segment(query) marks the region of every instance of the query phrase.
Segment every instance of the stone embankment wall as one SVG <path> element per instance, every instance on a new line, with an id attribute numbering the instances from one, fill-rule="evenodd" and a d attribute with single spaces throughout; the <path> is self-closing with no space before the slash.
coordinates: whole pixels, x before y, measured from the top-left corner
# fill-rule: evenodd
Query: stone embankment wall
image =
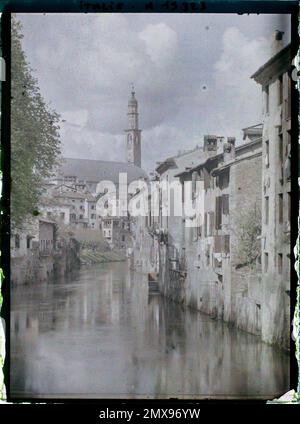
<path id="1" fill-rule="evenodd" d="M 74 269 L 79 268 L 80 264 L 79 255 L 79 244 L 73 238 L 61 244 L 60 247 L 47 254 L 43 254 L 39 251 L 39 247 L 38 243 L 33 243 L 32 248 L 27 250 L 27 251 L 22 257 L 11 257 L 11 276 L 10 280 L 12 285 L 38 283 L 44 282 L 51 278 L 64 275 Z"/>

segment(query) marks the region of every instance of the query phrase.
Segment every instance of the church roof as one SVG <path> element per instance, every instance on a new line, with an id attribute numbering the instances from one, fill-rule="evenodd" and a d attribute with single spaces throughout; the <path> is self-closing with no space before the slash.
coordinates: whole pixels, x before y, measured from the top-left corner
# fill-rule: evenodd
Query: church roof
<path id="1" fill-rule="evenodd" d="M 119 173 L 127 173 L 127 180 L 128 184 L 133 181 L 143 178 L 148 178 L 146 172 L 140 168 L 130 163 L 122 162 L 104 161 L 100 160 L 84 159 L 64 158 L 60 167 L 59 173 L 65 176 L 76 176 L 79 180 L 83 180 L 88 182 L 97 183 L 100 181 L 107 180 L 117 183 L 119 182 Z"/>

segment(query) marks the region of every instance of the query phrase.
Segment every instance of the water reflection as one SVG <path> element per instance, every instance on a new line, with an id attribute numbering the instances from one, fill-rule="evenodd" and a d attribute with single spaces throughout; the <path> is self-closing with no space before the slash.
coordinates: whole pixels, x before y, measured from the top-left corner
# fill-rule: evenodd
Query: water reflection
<path id="1" fill-rule="evenodd" d="M 127 263 L 114 263 L 83 268 L 74 275 L 55 283 L 16 287 L 12 290 L 11 337 L 11 387 L 13 397 L 33 396 L 117 397 L 134 397 L 139 395 L 152 397 L 167 396 L 237 396 L 272 397 L 289 390 L 289 356 L 259 341 L 257 337 L 238 331 L 197 312 L 183 309 L 178 305 L 166 301 L 159 296 L 149 296 L 146 278 L 129 270 Z"/>

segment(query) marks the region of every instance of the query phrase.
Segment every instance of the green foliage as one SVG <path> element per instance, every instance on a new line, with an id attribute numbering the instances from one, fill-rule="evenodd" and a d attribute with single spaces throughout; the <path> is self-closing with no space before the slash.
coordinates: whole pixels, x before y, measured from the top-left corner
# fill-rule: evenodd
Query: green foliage
<path id="1" fill-rule="evenodd" d="M 242 210 L 239 210 L 235 217 L 234 222 L 235 222 L 233 230 L 235 234 L 237 243 L 236 248 L 236 253 L 238 261 L 238 265 L 249 265 L 254 264 L 256 260 L 261 254 L 261 210 L 255 203 L 252 207 L 248 207 Z"/>
<path id="2" fill-rule="evenodd" d="M 11 175 L 12 179 L 11 194 L 11 214 L 12 228 L 16 227 L 20 228 L 29 217 L 36 213 L 39 198 L 42 188 L 43 180 L 52 175 L 53 169 L 60 152 L 59 124 L 60 116 L 46 104 L 40 92 L 37 81 L 32 75 L 32 71 L 27 61 L 21 45 L 22 36 L 20 23 L 12 17 L 11 52 L 11 91 L 12 95 L 11 108 Z"/>
<path id="3" fill-rule="evenodd" d="M 74 238 L 78 241 L 83 248 L 97 249 L 101 251 L 106 251 L 110 249 L 108 242 L 106 240 L 103 235 L 101 231 L 96 231 L 93 229 L 86 228 L 84 229 L 78 228 L 74 228 L 73 231 Z"/>

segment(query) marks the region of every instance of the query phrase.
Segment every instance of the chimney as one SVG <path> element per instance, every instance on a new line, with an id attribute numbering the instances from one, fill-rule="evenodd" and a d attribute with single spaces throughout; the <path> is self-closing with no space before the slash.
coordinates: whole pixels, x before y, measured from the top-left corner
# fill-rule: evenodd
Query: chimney
<path id="1" fill-rule="evenodd" d="M 215 155 L 217 151 L 217 136 L 213 135 L 205 135 L 204 138 L 204 149 L 203 147 L 204 152 L 207 152 L 209 156 Z"/>
<path id="2" fill-rule="evenodd" d="M 232 160 L 235 156 L 235 141 L 236 141 L 235 137 L 227 137 L 227 140 L 223 145 L 224 163 Z"/>
<path id="3" fill-rule="evenodd" d="M 217 149 L 216 153 L 219 154 L 220 154 L 224 151 L 223 150 L 224 137 L 222 136 L 218 137 L 217 138 Z"/>
<path id="4" fill-rule="evenodd" d="M 271 49 L 271 55 L 273 56 L 279 52 L 283 47 L 283 38 L 284 32 L 277 30 L 276 29 L 272 36 Z"/>

